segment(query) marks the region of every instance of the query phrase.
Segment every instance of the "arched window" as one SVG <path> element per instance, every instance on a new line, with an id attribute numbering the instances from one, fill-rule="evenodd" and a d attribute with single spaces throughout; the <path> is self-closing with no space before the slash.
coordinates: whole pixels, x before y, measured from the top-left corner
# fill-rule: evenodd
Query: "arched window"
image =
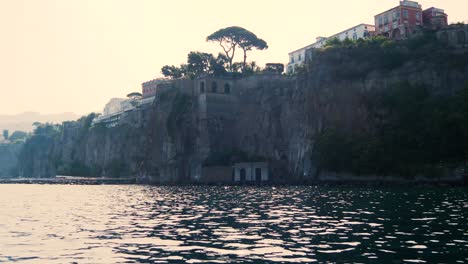
<path id="1" fill-rule="evenodd" d="M 200 93 L 204 93 L 205 91 L 205 82 L 202 81 L 200 84 Z"/>
<path id="2" fill-rule="evenodd" d="M 466 42 L 466 35 L 464 31 L 459 31 L 457 34 L 457 43 L 460 45 L 464 45 Z"/>
<path id="3" fill-rule="evenodd" d="M 212 83 L 212 92 L 215 93 L 217 92 L 217 84 L 214 80 Z"/>
<path id="4" fill-rule="evenodd" d="M 230 89 L 230 85 L 227 83 L 225 83 L 224 88 L 224 93 L 226 94 L 230 94 L 231 90 Z"/>

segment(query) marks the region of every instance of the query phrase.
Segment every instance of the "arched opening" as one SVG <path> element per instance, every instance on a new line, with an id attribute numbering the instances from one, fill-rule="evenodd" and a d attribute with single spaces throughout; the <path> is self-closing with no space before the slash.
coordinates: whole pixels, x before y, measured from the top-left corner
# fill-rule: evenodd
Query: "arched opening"
<path id="1" fill-rule="evenodd" d="M 256 182 L 261 182 L 261 175 L 262 173 L 261 168 L 256 168 L 255 171 L 255 178 Z"/>
<path id="2" fill-rule="evenodd" d="M 245 182 L 246 180 L 246 172 L 245 168 L 241 168 L 240 171 L 240 182 Z"/>
<path id="3" fill-rule="evenodd" d="M 466 42 L 466 35 L 464 31 L 458 31 L 457 36 L 457 44 L 462 45 L 464 45 Z"/>
<path id="4" fill-rule="evenodd" d="M 202 81 L 200 84 L 200 93 L 204 93 L 205 91 L 205 82 Z"/>
<path id="5" fill-rule="evenodd" d="M 231 91 L 230 86 L 228 83 L 225 83 L 224 88 L 224 93 L 226 94 L 230 94 Z"/>
<path id="6" fill-rule="evenodd" d="M 398 39 L 402 36 L 401 35 L 400 29 L 396 28 L 398 29 L 393 30 L 392 34 L 392 38 L 394 38 Z"/>
<path id="7" fill-rule="evenodd" d="M 213 81 L 211 86 L 212 88 L 212 92 L 215 93 L 217 92 L 217 83 L 214 81 Z"/>

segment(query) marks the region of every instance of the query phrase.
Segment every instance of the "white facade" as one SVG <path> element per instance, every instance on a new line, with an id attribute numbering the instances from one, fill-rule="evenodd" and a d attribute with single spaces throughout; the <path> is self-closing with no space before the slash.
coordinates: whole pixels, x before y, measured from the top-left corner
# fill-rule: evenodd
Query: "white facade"
<path id="1" fill-rule="evenodd" d="M 348 38 L 352 40 L 357 40 L 361 38 L 364 38 L 369 37 L 370 32 L 371 32 L 375 31 L 375 27 L 374 25 L 366 24 L 361 24 L 344 31 L 334 35 L 330 37 L 330 39 L 334 38 L 338 38 L 342 41 Z"/>
<path id="2" fill-rule="evenodd" d="M 370 36 L 370 32 L 375 32 L 375 26 L 368 24 L 360 24 L 346 30 L 333 35 L 327 38 L 325 37 L 318 37 L 314 43 L 305 47 L 289 53 L 289 62 L 287 68 L 287 73 L 295 73 L 295 68 L 301 65 L 306 61 L 313 58 L 307 58 L 307 54 L 306 51 L 312 48 L 319 48 L 323 47 L 328 39 L 339 38 L 337 39 L 344 40 L 347 38 L 352 40 L 356 40 L 361 38 L 365 38 Z"/>
<path id="3" fill-rule="evenodd" d="M 113 98 L 105 105 L 102 116 L 107 116 L 114 115 L 114 114 L 130 110 L 134 108 L 132 104 L 130 99 L 117 98 Z"/>
<path id="4" fill-rule="evenodd" d="M 305 62 L 306 58 L 306 52 L 308 49 L 315 48 L 320 48 L 324 46 L 322 45 L 325 45 L 327 38 L 325 37 L 316 37 L 316 42 L 303 48 L 297 50 L 290 53 L 289 54 L 289 62 L 287 68 L 287 73 L 293 73 L 296 67 L 300 66 L 301 65 Z"/>
<path id="5" fill-rule="evenodd" d="M 130 99 L 116 98 L 112 98 L 106 105 L 104 108 L 102 115 L 101 115 L 97 117 L 92 121 L 93 125 L 100 123 L 105 122 L 107 127 L 113 127 L 117 125 L 120 119 L 120 116 L 123 112 L 132 110 L 135 108 L 132 104 Z"/>
<path id="6" fill-rule="evenodd" d="M 235 164 L 234 169 L 234 182 L 265 182 L 269 180 L 269 175 L 268 164 L 265 162 L 254 162 L 250 163 L 239 163 Z"/>

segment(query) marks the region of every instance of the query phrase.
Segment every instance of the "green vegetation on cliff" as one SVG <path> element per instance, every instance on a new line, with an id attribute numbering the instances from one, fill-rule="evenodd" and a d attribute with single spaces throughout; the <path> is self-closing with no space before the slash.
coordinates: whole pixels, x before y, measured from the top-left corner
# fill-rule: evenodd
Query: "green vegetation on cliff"
<path id="1" fill-rule="evenodd" d="M 370 114 L 369 129 L 358 131 L 346 131 L 334 128 L 328 128 L 316 137 L 316 158 L 322 168 L 334 171 L 343 171 L 358 174 L 374 174 L 381 175 L 390 174 L 395 175 L 440 174 L 445 169 L 462 165 L 468 157 L 468 87 L 451 96 L 443 96 L 431 95 L 424 86 L 415 86 L 405 83 L 392 88 L 373 98 L 373 102 L 366 105 Z"/>
<path id="2" fill-rule="evenodd" d="M 468 51 L 451 49 L 438 41 L 433 33 L 426 33 L 417 38 L 399 42 L 394 42 L 379 37 L 367 40 L 341 42 L 336 40 L 330 41 L 325 48 L 315 54 L 316 61 L 300 69 L 298 76 L 299 80 L 306 83 L 318 76 L 316 70 L 318 63 L 324 63 L 339 81 L 366 80 L 371 72 L 378 72 L 382 77 L 387 73 L 391 73 L 392 78 L 400 81 L 389 83 L 384 87 L 351 92 L 357 99 L 356 111 L 361 111 L 360 118 L 356 118 L 354 129 L 337 120 L 326 123 L 320 133 L 314 136 L 314 151 L 313 158 L 317 163 L 320 170 L 351 173 L 362 175 L 392 175 L 413 176 L 417 175 L 434 176 L 444 175 L 456 168 L 463 167 L 468 159 L 468 86 L 450 84 L 450 87 L 461 87 L 456 89 L 449 88 L 449 83 L 433 84 L 427 79 L 415 81 L 404 77 L 412 66 L 417 73 L 432 67 L 448 73 L 432 72 L 444 76 L 461 74 L 468 69 Z"/>
<path id="3" fill-rule="evenodd" d="M 343 41 L 336 39 L 332 39 L 327 42 L 324 48 L 315 50 L 312 55 L 313 58 L 310 63 L 298 68 L 298 76 L 304 75 L 311 71 L 325 61 L 330 65 L 334 65 L 333 69 L 336 78 L 350 79 L 355 78 L 363 78 L 368 74 L 376 70 L 383 70 L 390 71 L 402 66 L 406 63 L 413 61 L 425 61 L 429 63 L 437 64 L 442 67 L 461 69 L 466 66 L 468 59 L 468 52 L 455 52 L 445 43 L 438 41 L 436 37 L 436 33 L 432 31 L 427 31 L 416 37 L 403 41 L 395 41 L 379 36 L 366 39 L 359 39 L 355 41 L 347 39 Z"/>

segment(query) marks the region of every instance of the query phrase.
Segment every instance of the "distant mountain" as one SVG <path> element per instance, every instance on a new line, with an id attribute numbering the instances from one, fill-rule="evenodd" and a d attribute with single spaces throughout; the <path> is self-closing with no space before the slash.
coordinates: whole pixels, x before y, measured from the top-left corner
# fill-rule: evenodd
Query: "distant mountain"
<path id="1" fill-rule="evenodd" d="M 20 114 L 12 115 L 0 115 L 0 133 L 5 129 L 9 130 L 10 134 L 15 131 L 24 131 L 29 132 L 33 130 L 32 124 L 35 122 L 46 123 L 46 122 L 53 123 L 60 123 L 64 121 L 75 120 L 82 116 L 69 112 L 54 114 L 41 114 L 37 112 L 25 112 Z"/>

